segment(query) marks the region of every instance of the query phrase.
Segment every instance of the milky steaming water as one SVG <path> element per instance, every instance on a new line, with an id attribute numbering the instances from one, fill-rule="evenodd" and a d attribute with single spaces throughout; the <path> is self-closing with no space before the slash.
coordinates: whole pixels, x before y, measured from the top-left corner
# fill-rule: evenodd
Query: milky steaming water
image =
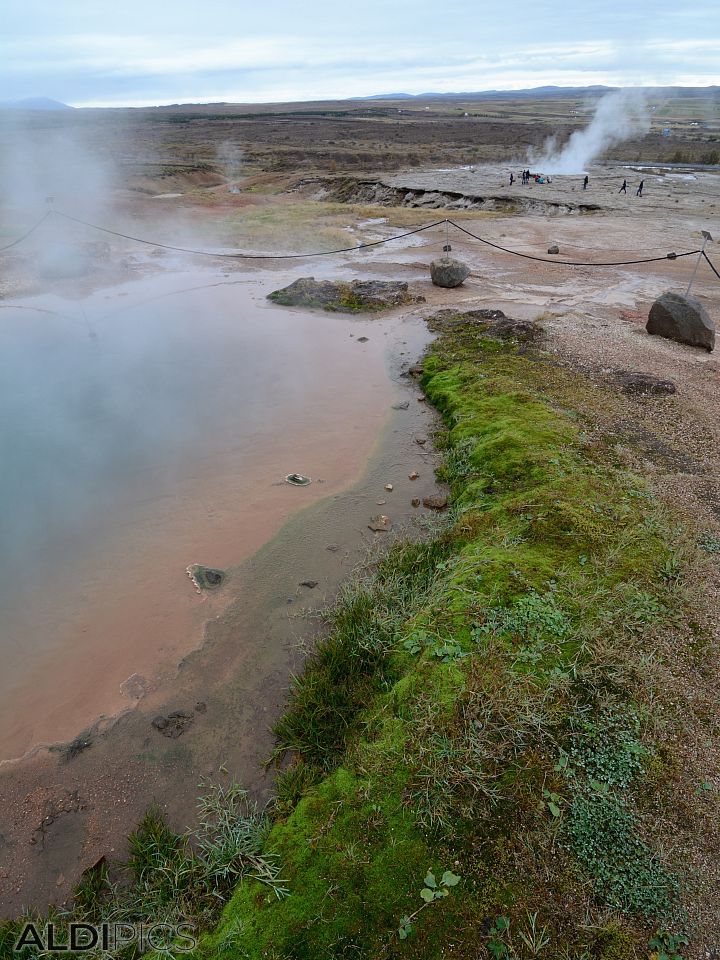
<path id="1" fill-rule="evenodd" d="M 70 738 L 98 715 L 128 706 L 120 692 L 122 682 L 135 672 L 152 681 L 160 663 L 197 644 L 202 621 L 212 611 L 193 591 L 184 569 L 192 561 L 221 566 L 237 563 L 273 534 L 291 511 L 352 481 L 362 467 L 391 397 L 379 327 L 362 346 L 349 336 L 364 331 L 347 318 L 285 311 L 265 303 L 268 283 L 203 290 L 134 307 L 129 304 L 172 289 L 220 279 L 209 273 L 144 281 L 79 302 L 44 296 L 23 303 L 62 312 L 67 318 L 13 308 L 0 311 L 0 539 L 0 659 L 0 760 L 18 755 L 37 743 Z M 279 482 L 291 470 L 328 480 L 301 492 Z"/>

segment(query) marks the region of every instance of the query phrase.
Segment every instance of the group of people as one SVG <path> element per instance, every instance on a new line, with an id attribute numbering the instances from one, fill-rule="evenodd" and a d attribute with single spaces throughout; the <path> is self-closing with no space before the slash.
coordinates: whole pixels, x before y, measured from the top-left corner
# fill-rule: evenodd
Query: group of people
<path id="1" fill-rule="evenodd" d="M 532 178 L 537 184 L 552 183 L 550 176 L 539 174 L 534 174 L 527 170 L 523 170 L 521 174 L 521 183 L 526 186 Z M 636 197 L 642 197 L 644 186 L 644 180 L 641 180 L 636 191 Z M 618 192 L 620 193 L 627 194 L 627 181 L 625 178 Z M 589 183 L 589 176 L 586 174 L 583 181 L 583 190 L 587 190 Z M 511 171 L 509 181 L 511 187 L 515 181 L 514 175 Z"/>
<path id="2" fill-rule="evenodd" d="M 644 180 L 641 180 L 638 187 L 636 191 L 636 196 L 641 198 L 643 194 L 644 184 Z M 621 187 L 618 192 L 620 193 L 627 194 L 627 181 L 628 180 L 624 179 Z"/>
<path id="3" fill-rule="evenodd" d="M 527 185 L 530 181 L 532 179 L 540 183 L 548 183 L 552 182 L 549 176 L 545 176 L 541 174 L 533 174 L 528 170 L 523 170 L 521 174 L 521 181 L 523 185 Z M 515 182 L 514 174 L 510 173 L 510 186 Z"/>

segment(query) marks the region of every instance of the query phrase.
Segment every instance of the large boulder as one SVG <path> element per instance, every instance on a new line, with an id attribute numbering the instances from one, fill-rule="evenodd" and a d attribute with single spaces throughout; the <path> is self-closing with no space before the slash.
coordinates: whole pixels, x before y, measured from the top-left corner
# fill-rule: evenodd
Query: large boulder
<path id="1" fill-rule="evenodd" d="M 410 293 L 406 282 L 396 281 L 369 280 L 337 281 L 323 280 L 319 281 L 312 277 L 298 279 L 286 287 L 268 294 L 268 299 L 281 305 L 321 308 L 328 311 L 348 313 L 363 311 L 375 311 L 424 301 L 423 297 L 416 296 Z"/>
<path id="2" fill-rule="evenodd" d="M 712 351 L 715 343 L 715 325 L 700 301 L 692 296 L 670 292 L 662 295 L 652 305 L 646 327 L 648 333 Z"/>
<path id="3" fill-rule="evenodd" d="M 445 256 L 431 262 L 430 266 L 431 272 L 431 277 L 433 284 L 445 288 L 453 288 L 461 285 L 470 274 L 470 269 L 462 262 L 450 257 Z"/>

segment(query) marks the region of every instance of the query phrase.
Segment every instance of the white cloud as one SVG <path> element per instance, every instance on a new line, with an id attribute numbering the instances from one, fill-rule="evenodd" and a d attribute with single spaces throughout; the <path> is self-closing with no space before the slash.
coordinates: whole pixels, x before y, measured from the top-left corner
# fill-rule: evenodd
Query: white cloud
<path id="1" fill-rule="evenodd" d="M 60 33 L 38 37 L 6 35 L 0 42 L 0 87 L 12 89 L 15 96 L 50 95 L 77 105 L 150 105 L 159 103 L 228 100 L 252 102 L 337 98 L 401 91 L 410 93 L 443 92 L 497 88 L 514 89 L 552 84 L 560 86 L 670 84 L 689 83 L 703 85 L 718 82 L 719 38 L 678 37 L 627 38 L 606 36 L 562 43 L 548 36 L 563 36 L 554 20 L 534 43 L 512 42 L 506 30 L 502 40 L 491 42 L 470 32 L 456 31 L 454 36 L 433 38 L 429 26 L 425 36 L 398 34 L 397 30 L 375 30 L 371 39 L 346 33 L 340 37 L 294 32 L 194 37 L 180 32 L 153 36 L 140 33 Z"/>

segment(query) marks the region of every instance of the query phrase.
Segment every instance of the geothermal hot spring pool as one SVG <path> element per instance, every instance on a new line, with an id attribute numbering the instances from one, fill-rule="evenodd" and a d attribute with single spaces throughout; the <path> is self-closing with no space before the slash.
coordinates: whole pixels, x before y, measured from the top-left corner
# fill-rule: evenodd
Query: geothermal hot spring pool
<path id="1" fill-rule="evenodd" d="M 269 305 L 264 295 L 295 276 L 276 274 L 203 289 L 186 289 L 223 281 L 220 274 L 209 272 L 148 278 L 75 300 L 50 295 L 23 300 L 0 311 L 0 541 L 0 656 L 0 762 L 23 756 L 39 745 L 68 741 L 100 717 L 115 715 L 172 674 L 181 657 L 201 642 L 203 624 L 228 602 L 222 592 L 200 597 L 185 572 L 191 562 L 228 569 L 249 556 L 273 535 L 294 511 L 350 485 L 361 473 L 395 394 L 385 367 L 388 325 L 383 321 L 360 323 L 339 315 L 295 311 Z M 314 478 L 309 488 L 295 488 L 282 481 L 293 470 Z"/>

